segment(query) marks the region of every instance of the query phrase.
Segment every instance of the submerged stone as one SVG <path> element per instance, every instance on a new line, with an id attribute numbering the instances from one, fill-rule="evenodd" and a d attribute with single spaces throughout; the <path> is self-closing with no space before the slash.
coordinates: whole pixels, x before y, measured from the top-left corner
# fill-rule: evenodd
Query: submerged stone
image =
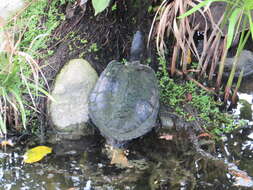
<path id="1" fill-rule="evenodd" d="M 87 122 L 89 118 L 88 115 L 88 97 L 98 78 L 98 76 L 96 72 L 86 60 L 80 59 L 73 59 L 66 65 L 65 65 L 57 76 L 52 90 L 52 95 L 55 101 L 50 101 L 48 107 L 49 117 L 50 115 L 51 124 L 57 132 L 67 139 L 78 139 L 87 132 Z"/>

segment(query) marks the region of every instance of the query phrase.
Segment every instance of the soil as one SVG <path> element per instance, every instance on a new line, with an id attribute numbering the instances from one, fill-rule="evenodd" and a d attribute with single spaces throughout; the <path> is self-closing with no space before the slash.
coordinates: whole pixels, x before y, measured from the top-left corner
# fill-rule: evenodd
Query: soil
<path id="1" fill-rule="evenodd" d="M 94 16 L 94 11 L 89 0 L 85 12 L 79 7 L 75 8 L 74 15 L 70 18 L 65 20 L 56 30 L 52 36 L 61 40 L 56 40 L 50 43 L 47 50 L 52 50 L 55 52 L 52 56 L 45 60 L 41 60 L 42 64 L 46 63 L 47 67 L 44 68 L 44 73 L 50 84 L 51 85 L 55 76 L 62 66 L 71 59 L 76 58 L 83 58 L 89 61 L 98 73 L 101 73 L 109 62 L 114 59 L 119 60 L 126 59 L 129 57 L 131 41 L 134 33 L 138 30 L 142 30 L 146 41 L 149 32 L 153 17 L 152 15 L 148 13 L 148 8 L 151 4 L 151 1 L 141 0 L 120 0 L 112 2 L 112 6 L 115 2 L 117 9 L 112 11 L 110 8 L 97 16 Z M 145 50 L 144 57 L 148 57 L 152 58 L 152 54 L 148 54 Z M 66 12 L 66 5 L 60 8 Z M 96 48 L 92 49 L 91 46 L 95 44 Z M 81 42 L 85 40 L 85 44 Z"/>

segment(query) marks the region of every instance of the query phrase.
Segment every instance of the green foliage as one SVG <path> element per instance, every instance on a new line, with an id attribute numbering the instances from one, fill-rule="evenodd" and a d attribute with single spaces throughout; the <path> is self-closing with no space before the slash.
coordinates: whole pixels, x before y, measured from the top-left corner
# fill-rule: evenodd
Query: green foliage
<path id="1" fill-rule="evenodd" d="M 228 34 L 227 43 L 227 49 L 232 46 L 230 45 L 232 44 L 235 31 L 235 27 L 237 22 L 237 18 L 238 18 L 240 13 L 240 9 L 235 9 L 232 13 L 230 17 L 229 18 L 229 22 L 228 31 L 227 36 Z"/>
<path id="2" fill-rule="evenodd" d="M 225 90 L 225 96 L 224 100 L 227 101 L 229 96 L 231 87 L 234 79 L 234 76 L 239 58 L 242 51 L 251 33 L 252 38 L 253 40 L 253 23 L 252 19 L 253 5 L 253 0 L 204 0 L 194 7 L 177 18 L 183 18 L 190 15 L 213 2 L 225 2 L 227 5 L 224 15 L 223 21 L 220 27 L 222 27 L 228 24 L 228 30 L 226 35 L 227 37 L 226 44 L 221 64 L 219 66 L 219 73 L 217 83 L 217 87 L 219 87 L 221 79 L 221 75 L 222 75 L 225 62 L 225 59 L 227 55 L 227 51 L 231 46 L 237 34 L 240 38 L 232 68 Z M 241 70 L 241 78 L 239 78 L 235 92 L 237 91 L 240 85 L 240 81 L 242 80 L 243 74 L 243 70 Z M 235 97 L 235 94 L 232 96 Z"/>
<path id="3" fill-rule="evenodd" d="M 6 126 L 6 115 L 8 106 L 6 105 L 11 105 L 15 111 L 20 112 L 22 120 L 22 123 L 25 129 L 26 120 L 25 107 L 23 103 L 21 95 L 23 93 L 21 92 L 22 82 L 23 82 L 19 74 L 21 69 L 21 67 L 16 59 L 13 60 L 11 64 L 9 63 L 10 59 L 10 57 L 5 53 L 1 53 L 0 56 L 0 84 L 1 110 L 5 110 L 1 112 L 0 121 L 0 134 L 3 134 L 2 135 L 7 133 Z"/>
<path id="4" fill-rule="evenodd" d="M 52 39 L 50 35 L 54 29 L 58 26 L 65 17 L 64 15 L 58 13 L 59 1 L 52 1 L 49 11 L 45 14 L 45 9 L 48 4 L 48 0 L 28 1 L 32 4 L 22 12 L 17 20 L 12 20 L 5 28 L 8 32 L 9 36 L 13 36 L 13 39 L 10 38 L 7 42 L 10 49 L 5 52 L 0 52 L 0 108 L 1 112 L 0 117 L 0 135 L 3 135 L 7 133 L 7 122 L 14 122 L 9 120 L 19 117 L 23 127 L 26 128 L 27 122 L 30 115 L 35 113 L 28 110 L 32 108 L 36 111 L 36 104 L 35 99 L 42 94 L 52 98 L 47 91 L 41 88 L 38 81 L 43 81 L 39 78 L 39 74 L 42 74 L 38 65 L 35 59 L 42 57 L 38 52 L 38 50 L 47 48 L 47 42 Z M 62 0 L 61 3 L 66 3 L 68 0 Z M 42 18 L 45 18 L 45 22 L 41 23 Z M 48 54 L 52 54 L 52 51 L 48 50 Z M 14 123 L 19 125 L 19 121 Z"/>
<path id="5" fill-rule="evenodd" d="M 99 13 L 103 11 L 109 6 L 110 0 L 92 0 L 92 4 L 94 9 L 95 9 L 95 16 Z"/>
<path id="6" fill-rule="evenodd" d="M 185 13 L 179 16 L 178 18 L 181 19 L 185 17 L 189 16 L 198 11 L 203 7 L 213 2 L 223 1 L 221 0 L 205 0 L 201 2 Z"/>
<path id="7" fill-rule="evenodd" d="M 99 50 L 97 44 L 96 43 L 92 43 L 88 50 L 90 52 L 97 52 Z"/>
<path id="8" fill-rule="evenodd" d="M 228 37 L 227 44 L 227 48 L 230 48 L 236 31 L 235 29 L 240 27 L 242 18 L 243 16 L 247 16 L 245 18 L 250 26 L 251 35 L 253 40 L 253 24 L 252 19 L 251 12 L 253 9 L 253 1 L 251 0 L 205 0 L 199 3 L 199 4 L 188 11 L 184 14 L 179 16 L 180 19 L 190 15 L 197 11 L 198 11 L 203 7 L 209 5 L 210 3 L 217 2 L 226 2 L 228 6 L 226 10 L 226 12 L 223 24 L 229 23 L 227 35 Z M 246 25 L 244 25 L 242 29 L 243 31 L 247 30 Z"/>
<path id="9" fill-rule="evenodd" d="M 55 28 L 65 19 L 65 17 L 64 13 L 59 13 L 59 6 L 57 1 L 52 1 L 50 6 L 48 12 L 45 12 L 45 8 L 46 8 L 48 4 L 48 0 L 38 0 L 30 5 L 21 15 L 19 20 L 14 24 L 17 24 L 19 28 L 25 30 L 23 37 L 19 45 L 21 50 L 26 52 L 29 51 L 32 55 L 37 57 L 39 56 L 36 51 L 39 49 L 45 49 L 47 46 L 47 42 L 53 38 L 50 35 Z M 46 22 L 41 23 L 42 18 L 44 18 Z M 66 0 L 60 2 L 62 3 L 66 3 L 68 1 Z"/>
<path id="10" fill-rule="evenodd" d="M 161 101 L 166 104 L 170 106 L 180 115 L 184 117 L 187 121 L 191 121 L 197 119 L 193 116 L 185 112 L 183 108 L 185 104 L 189 104 L 197 111 L 198 117 L 204 121 L 205 125 L 204 127 L 209 131 L 216 135 L 221 135 L 221 133 L 228 132 L 232 131 L 238 125 L 234 124 L 232 116 L 226 113 L 222 113 L 219 109 L 221 103 L 214 100 L 212 94 L 201 89 L 194 83 L 190 81 L 186 82 L 179 81 L 179 83 L 176 83 L 170 78 L 166 69 L 167 68 L 166 63 L 164 59 L 160 59 L 160 65 L 158 74 L 160 90 Z"/>
<path id="11" fill-rule="evenodd" d="M 115 2 L 111 9 L 113 11 L 117 10 L 117 4 Z"/>

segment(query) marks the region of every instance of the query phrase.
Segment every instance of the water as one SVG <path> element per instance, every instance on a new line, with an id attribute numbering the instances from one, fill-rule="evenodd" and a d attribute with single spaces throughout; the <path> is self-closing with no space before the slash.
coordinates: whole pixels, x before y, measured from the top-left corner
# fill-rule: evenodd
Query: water
<path id="1" fill-rule="evenodd" d="M 35 189 L 40 190 L 192 190 L 190 189 L 199 190 L 207 189 L 214 190 L 244 190 L 253 189 L 253 139 L 252 112 L 253 90 L 245 88 L 239 94 L 240 99 L 244 99 L 234 111 L 234 114 L 241 118 L 250 120 L 246 126 L 237 130 L 230 134 L 223 136 L 220 144 L 213 147 L 212 143 L 208 146 L 203 148 L 210 151 L 223 161 L 216 160 L 206 157 L 204 157 L 195 150 L 184 132 L 173 131 L 169 134 L 172 138 L 166 139 L 159 139 L 159 133 L 152 132 L 142 138 L 133 141 L 128 144 L 128 158 L 132 168 L 122 168 L 111 165 L 108 157 L 103 138 L 98 135 L 84 137 L 81 141 L 63 141 L 53 144 L 49 144 L 55 151 L 40 162 L 32 164 L 24 164 L 22 156 L 28 147 L 30 148 L 35 145 L 28 145 L 24 146 L 8 147 L 6 151 L 0 151 L 0 190 L 31 190 Z M 243 110 L 246 104 L 247 109 Z"/>
<path id="2" fill-rule="evenodd" d="M 8 148 L 6 152 L 1 152 L 0 155 L 1 162 L 0 175 L 1 190 L 28 190 L 32 189 L 51 190 L 62 190 L 67 189 L 74 190 L 120 190 L 124 189 L 129 190 L 137 190 L 176 189 L 184 190 L 193 189 L 249 189 L 251 181 L 250 176 L 253 176 L 252 152 L 253 130 L 249 128 L 242 130 L 235 134 L 231 134 L 224 138 L 224 149 L 218 149 L 220 156 L 226 159 L 228 163 L 234 163 L 230 168 L 236 175 L 236 169 L 239 169 L 238 176 L 242 175 L 241 171 L 243 170 L 247 172 L 244 177 L 244 187 L 235 186 L 241 183 L 237 177 L 227 170 L 222 162 L 204 159 L 194 151 L 184 138 L 175 135 L 173 141 L 168 141 L 156 138 L 155 135 L 150 134 L 129 144 L 129 153 L 128 157 L 134 168 L 120 168 L 110 165 L 110 161 L 107 157 L 103 142 L 98 142 L 95 146 L 91 144 L 78 150 L 74 150 L 75 145 L 71 146 L 73 151 L 58 149 L 57 145 L 52 145 L 55 151 L 53 154 L 47 156 L 43 161 L 32 164 L 23 164 L 21 155 L 25 152 L 25 147 Z"/>

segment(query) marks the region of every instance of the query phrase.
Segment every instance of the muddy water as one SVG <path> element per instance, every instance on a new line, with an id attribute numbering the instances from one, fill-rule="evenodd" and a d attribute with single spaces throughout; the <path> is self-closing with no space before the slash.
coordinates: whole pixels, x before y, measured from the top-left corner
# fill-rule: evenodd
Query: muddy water
<path id="1" fill-rule="evenodd" d="M 219 161 L 214 161 L 202 157 L 196 153 L 180 134 L 180 137 L 173 133 L 174 139 L 170 141 L 159 139 L 153 134 L 148 135 L 129 144 L 129 153 L 128 158 L 133 168 L 120 168 L 111 165 L 102 142 L 87 143 L 83 150 L 74 148 L 76 145 L 70 142 L 64 142 L 68 148 L 64 149 L 62 146 L 52 145 L 55 151 L 54 153 L 46 157 L 42 162 L 31 164 L 23 164 L 21 155 L 24 153 L 24 148 L 17 147 L 13 149 L 8 148 L 6 152 L 0 152 L 0 190 L 28 190 L 32 189 L 59 190 L 71 189 L 82 190 L 120 190 L 127 189 L 139 190 L 178 189 L 182 190 L 195 189 L 252 189 L 252 182 L 250 176 L 253 176 L 252 150 L 253 146 L 253 130 L 249 128 L 245 128 L 224 138 L 224 148 L 217 148 L 217 155 L 224 158 L 227 162 L 231 163 L 241 171 L 246 171 L 245 176 L 240 172 L 236 172 L 236 168 L 234 168 L 234 172 L 229 172 L 224 164 Z M 87 141 L 87 139 L 83 139 L 82 142 Z M 238 179 L 238 176 L 243 178 Z"/>
<path id="2" fill-rule="evenodd" d="M 253 189 L 253 184 L 252 180 L 253 174 L 253 140 L 252 111 L 253 90 L 247 89 L 250 85 L 246 85 L 246 91 L 243 87 L 239 95 L 241 100 L 239 106 L 234 110 L 234 114 L 241 118 L 248 119 L 248 125 L 235 131 L 234 133 L 223 136 L 220 145 L 203 147 L 221 160 L 213 160 L 200 154 L 195 150 L 184 132 L 172 131 L 168 135 L 168 139 L 159 139 L 159 132 L 153 131 L 142 138 L 130 142 L 126 147 L 131 168 L 121 168 L 110 164 L 103 138 L 98 135 L 84 137 L 81 141 L 63 141 L 53 144 L 47 144 L 55 149 L 52 154 L 47 156 L 43 161 L 32 164 L 24 164 L 22 156 L 28 147 L 23 146 L 9 147 L 4 151 L 0 151 L 0 190 L 79 190 L 189 190 L 201 190 L 205 189 L 216 190 L 222 190 Z"/>

